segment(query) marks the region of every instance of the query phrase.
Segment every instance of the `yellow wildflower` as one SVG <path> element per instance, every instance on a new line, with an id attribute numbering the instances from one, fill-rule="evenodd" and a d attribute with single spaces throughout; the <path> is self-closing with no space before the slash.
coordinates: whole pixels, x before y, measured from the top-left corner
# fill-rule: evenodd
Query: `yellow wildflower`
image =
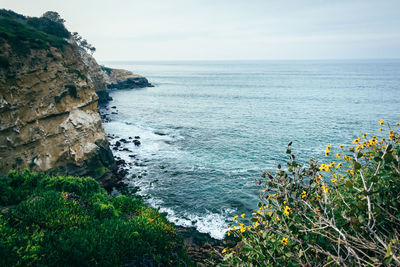
<path id="1" fill-rule="evenodd" d="M 229 230 L 227 234 L 229 237 L 231 234 L 231 232 Z"/>
<path id="2" fill-rule="evenodd" d="M 332 184 L 333 183 L 336 183 L 337 181 L 337 179 L 331 179 Z"/>
<path id="3" fill-rule="evenodd" d="M 240 216 L 243 218 L 245 218 L 245 213 L 244 213 Z"/>
<path id="4" fill-rule="evenodd" d="M 328 156 L 331 149 L 331 145 L 328 145 L 325 150 L 325 156 Z"/>
<path id="5" fill-rule="evenodd" d="M 330 192 L 329 191 L 329 187 L 324 185 L 323 187 L 322 185 L 322 188 L 325 192 L 326 193 Z"/>
<path id="6" fill-rule="evenodd" d="M 281 241 L 281 244 L 285 246 L 288 244 L 288 238 L 284 237 L 283 237 Z"/>
<path id="7" fill-rule="evenodd" d="M 360 138 L 357 138 L 353 140 L 353 143 L 359 143 L 360 142 Z"/>
<path id="8" fill-rule="evenodd" d="M 367 133 L 366 133 L 362 135 L 362 138 L 365 138 L 367 135 Z"/>
<path id="9" fill-rule="evenodd" d="M 236 216 L 234 216 L 232 221 L 234 221 L 238 218 L 237 214 Z"/>
<path id="10" fill-rule="evenodd" d="M 306 197 L 306 191 L 303 190 L 301 194 L 301 197 L 304 198 Z"/>
<path id="11" fill-rule="evenodd" d="M 400 126 L 400 122 L 397 122 L 396 125 L 399 126 Z"/>
<path id="12" fill-rule="evenodd" d="M 395 136 L 394 132 L 392 131 L 390 131 L 389 134 L 389 138 L 390 140 L 394 140 Z"/>
<path id="13" fill-rule="evenodd" d="M 284 213 L 284 214 L 288 216 L 290 213 L 290 207 L 289 206 L 285 206 Z"/>
<path id="14" fill-rule="evenodd" d="M 316 198 L 318 199 L 316 200 L 321 200 L 321 196 L 319 195 L 318 194 Z"/>
<path id="15" fill-rule="evenodd" d="M 226 253 L 227 250 L 224 248 L 221 253 L 223 254 Z"/>
<path id="16" fill-rule="evenodd" d="M 339 160 L 341 157 L 339 153 L 336 153 L 336 156 Z"/>
<path id="17" fill-rule="evenodd" d="M 230 227 L 228 223 L 227 227 L 229 230 Z"/>
<path id="18" fill-rule="evenodd" d="M 241 233 L 245 232 L 246 228 L 242 223 L 240 226 L 240 231 Z"/>
<path id="19" fill-rule="evenodd" d="M 379 120 L 379 124 L 382 125 L 384 124 L 384 121 L 383 120 Z"/>
<path id="20" fill-rule="evenodd" d="M 340 168 L 342 164 L 341 162 L 337 164 L 336 168 Z"/>
<path id="21" fill-rule="evenodd" d="M 343 148 L 345 146 L 342 144 L 338 146 L 341 148 Z"/>

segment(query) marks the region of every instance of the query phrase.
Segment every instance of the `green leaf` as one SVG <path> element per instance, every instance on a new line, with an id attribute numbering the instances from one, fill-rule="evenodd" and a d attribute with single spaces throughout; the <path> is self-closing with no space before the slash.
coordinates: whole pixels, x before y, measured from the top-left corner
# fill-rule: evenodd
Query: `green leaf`
<path id="1" fill-rule="evenodd" d="M 357 170 L 361 169 L 361 164 L 359 162 L 355 161 L 354 164 L 354 169 Z"/>
<path id="2" fill-rule="evenodd" d="M 393 161 L 393 157 L 392 153 L 386 153 L 384 157 L 384 159 L 386 163 L 391 163 L 389 162 Z"/>
<path id="3" fill-rule="evenodd" d="M 387 258 L 391 257 L 391 246 L 389 243 L 387 250 L 386 255 L 385 253 L 385 258 Z"/>
<path id="4" fill-rule="evenodd" d="M 353 187 L 353 185 L 351 181 L 346 181 L 346 184 L 345 182 L 346 187 L 351 188 Z"/>

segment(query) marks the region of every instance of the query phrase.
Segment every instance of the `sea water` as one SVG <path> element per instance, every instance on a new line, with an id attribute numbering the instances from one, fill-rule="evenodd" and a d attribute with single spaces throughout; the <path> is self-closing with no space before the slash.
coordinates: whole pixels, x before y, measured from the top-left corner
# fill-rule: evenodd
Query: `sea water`
<path id="1" fill-rule="evenodd" d="M 118 114 L 111 114 L 111 121 L 104 124 L 105 132 L 124 138 L 140 136 L 141 146 L 127 145 L 132 152 L 117 151 L 113 153 L 129 162 L 136 160 L 136 164 L 131 167 L 126 182 L 131 186 L 138 186 L 147 203 L 166 213 L 169 220 L 179 225 L 193 227 L 218 239 L 224 238 L 226 226 L 234 215 L 245 213 L 249 216 L 257 203 L 257 188 L 254 183 L 263 170 L 276 170 L 277 164 L 287 162 L 286 145 L 292 141 L 293 151 L 299 159 L 305 161 L 310 157 L 322 158 L 327 144 L 337 145 L 347 143 L 366 132 L 370 135 L 379 135 L 379 119 L 394 124 L 400 120 L 400 60 L 340 60 L 335 61 L 186 61 L 164 62 L 104 62 L 107 66 L 126 69 L 147 77 L 155 87 L 139 89 L 111 91 L 112 102 L 108 106 L 117 106 Z M 135 159 L 128 156 L 132 153 L 136 155 Z"/>

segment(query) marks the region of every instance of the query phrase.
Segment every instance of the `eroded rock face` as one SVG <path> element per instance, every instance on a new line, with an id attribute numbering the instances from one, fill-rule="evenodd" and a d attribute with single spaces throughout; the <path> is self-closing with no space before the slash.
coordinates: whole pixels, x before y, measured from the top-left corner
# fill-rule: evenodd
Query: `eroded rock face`
<path id="1" fill-rule="evenodd" d="M 113 156 L 103 129 L 98 111 L 98 97 L 95 91 L 92 79 L 88 78 L 88 68 L 85 64 L 77 47 L 72 44 L 65 45 L 63 49 L 59 49 L 52 47 L 48 49 L 31 49 L 30 53 L 22 55 L 14 51 L 6 41 L 0 39 L 0 57 L 9 63 L 0 68 L 0 172 L 5 173 L 11 169 L 20 169 L 28 167 L 38 171 L 51 171 L 61 174 L 86 175 L 98 176 L 99 179 L 109 179 L 109 169 L 114 163 Z"/>

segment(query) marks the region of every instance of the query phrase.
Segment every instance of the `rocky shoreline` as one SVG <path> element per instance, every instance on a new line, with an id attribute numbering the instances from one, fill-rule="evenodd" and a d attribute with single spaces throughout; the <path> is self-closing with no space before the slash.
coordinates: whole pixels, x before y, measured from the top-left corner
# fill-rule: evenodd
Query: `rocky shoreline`
<path id="1" fill-rule="evenodd" d="M 187 248 L 188 257 L 198 266 L 207 266 L 214 265 L 220 262 L 222 259 L 221 251 L 227 247 L 234 247 L 238 241 L 230 237 L 223 240 L 219 240 L 212 238 L 209 234 L 201 233 L 193 227 L 184 227 L 176 225 L 175 227 L 178 235 L 182 237 L 184 243 Z M 110 191 L 114 188 L 121 192 L 134 193 L 140 188 L 129 188 L 127 183 L 123 181 L 127 178 L 129 168 L 136 166 L 144 166 L 145 162 L 133 151 L 126 146 L 129 144 L 133 144 L 136 146 L 141 146 L 140 136 L 134 134 L 127 138 L 122 138 L 114 134 L 106 133 L 106 134 L 109 139 L 110 147 L 113 152 L 120 151 L 128 152 L 129 160 L 125 160 L 118 156 L 114 155 L 115 162 L 117 166 L 116 170 L 114 171 L 115 179 L 112 187 L 106 188 Z M 103 122 L 111 122 L 111 115 L 119 114 L 116 106 L 112 105 L 112 102 L 107 101 L 99 105 L 99 112 Z M 134 175 L 139 178 L 147 173 L 138 173 Z M 131 177 L 131 179 L 137 179 L 132 177 Z"/>

